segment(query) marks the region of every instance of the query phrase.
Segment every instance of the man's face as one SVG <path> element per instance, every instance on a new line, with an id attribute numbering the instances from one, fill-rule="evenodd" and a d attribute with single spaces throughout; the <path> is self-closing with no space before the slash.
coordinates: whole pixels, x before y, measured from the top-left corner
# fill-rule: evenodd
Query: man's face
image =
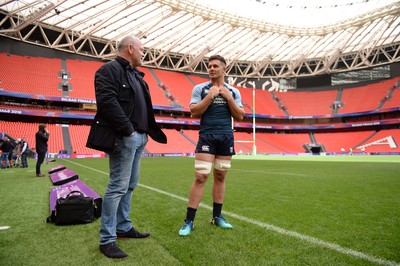
<path id="1" fill-rule="evenodd" d="M 210 79 L 217 79 L 224 76 L 225 68 L 225 66 L 221 61 L 217 60 L 211 60 L 213 61 L 209 61 L 208 67 L 208 71 Z"/>
<path id="2" fill-rule="evenodd" d="M 139 41 L 138 41 L 134 44 L 130 44 L 129 47 L 131 54 L 130 53 L 131 58 L 130 62 L 132 66 L 133 67 L 137 67 L 142 65 L 142 60 L 144 53 L 144 49 L 143 44 Z"/>

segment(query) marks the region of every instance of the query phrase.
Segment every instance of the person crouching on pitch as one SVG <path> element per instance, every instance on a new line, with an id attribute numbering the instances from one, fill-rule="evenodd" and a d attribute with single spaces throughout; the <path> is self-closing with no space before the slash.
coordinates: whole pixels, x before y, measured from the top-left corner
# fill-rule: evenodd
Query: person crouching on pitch
<path id="1" fill-rule="evenodd" d="M 182 227 L 179 231 L 179 236 L 186 236 L 190 234 L 194 227 L 194 219 L 199 204 L 202 198 L 205 185 L 213 167 L 214 180 L 212 189 L 213 203 L 213 214 L 211 223 L 222 228 L 234 228 L 231 224 L 227 222 L 221 214 L 225 191 L 225 178 L 228 170 L 231 166 L 231 157 L 235 154 L 234 145 L 234 138 L 232 126 L 232 117 L 237 121 L 241 121 L 244 116 L 244 112 L 239 90 L 224 82 L 224 76 L 226 69 L 226 62 L 224 58 L 218 55 L 209 57 L 208 70 L 210 81 L 197 85 L 193 88 L 190 106 L 191 115 L 194 117 L 200 117 L 200 124 L 199 139 L 195 151 L 195 176 L 194 181 L 191 186 L 187 211 L 186 218 Z"/>

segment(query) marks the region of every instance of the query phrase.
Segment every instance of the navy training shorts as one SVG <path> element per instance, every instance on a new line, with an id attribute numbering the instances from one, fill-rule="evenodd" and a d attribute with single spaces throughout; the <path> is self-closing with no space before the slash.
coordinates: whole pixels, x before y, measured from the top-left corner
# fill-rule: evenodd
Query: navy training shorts
<path id="1" fill-rule="evenodd" d="M 230 156 L 235 155 L 234 144 L 234 138 L 233 134 L 200 134 L 198 142 L 194 153 L 206 153 L 216 155 L 226 156 Z"/>

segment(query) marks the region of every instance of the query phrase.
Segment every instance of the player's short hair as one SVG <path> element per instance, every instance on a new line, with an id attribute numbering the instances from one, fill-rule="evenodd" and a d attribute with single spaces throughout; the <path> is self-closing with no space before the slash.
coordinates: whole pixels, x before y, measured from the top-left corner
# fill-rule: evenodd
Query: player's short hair
<path id="1" fill-rule="evenodd" d="M 226 61 L 222 56 L 218 55 L 212 55 L 209 59 L 209 61 L 216 60 L 220 61 L 221 62 L 226 66 Z"/>

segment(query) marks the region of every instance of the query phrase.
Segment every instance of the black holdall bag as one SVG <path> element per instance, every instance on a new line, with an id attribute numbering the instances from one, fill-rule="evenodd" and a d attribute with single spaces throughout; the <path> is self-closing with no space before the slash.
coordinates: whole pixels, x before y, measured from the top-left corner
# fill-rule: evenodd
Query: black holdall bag
<path id="1" fill-rule="evenodd" d="M 56 210 L 54 220 L 55 225 L 66 225 L 79 224 L 90 223 L 95 220 L 95 210 L 96 206 L 92 197 L 85 197 L 83 193 L 79 191 L 72 191 L 64 198 L 59 198 L 56 203 Z"/>

